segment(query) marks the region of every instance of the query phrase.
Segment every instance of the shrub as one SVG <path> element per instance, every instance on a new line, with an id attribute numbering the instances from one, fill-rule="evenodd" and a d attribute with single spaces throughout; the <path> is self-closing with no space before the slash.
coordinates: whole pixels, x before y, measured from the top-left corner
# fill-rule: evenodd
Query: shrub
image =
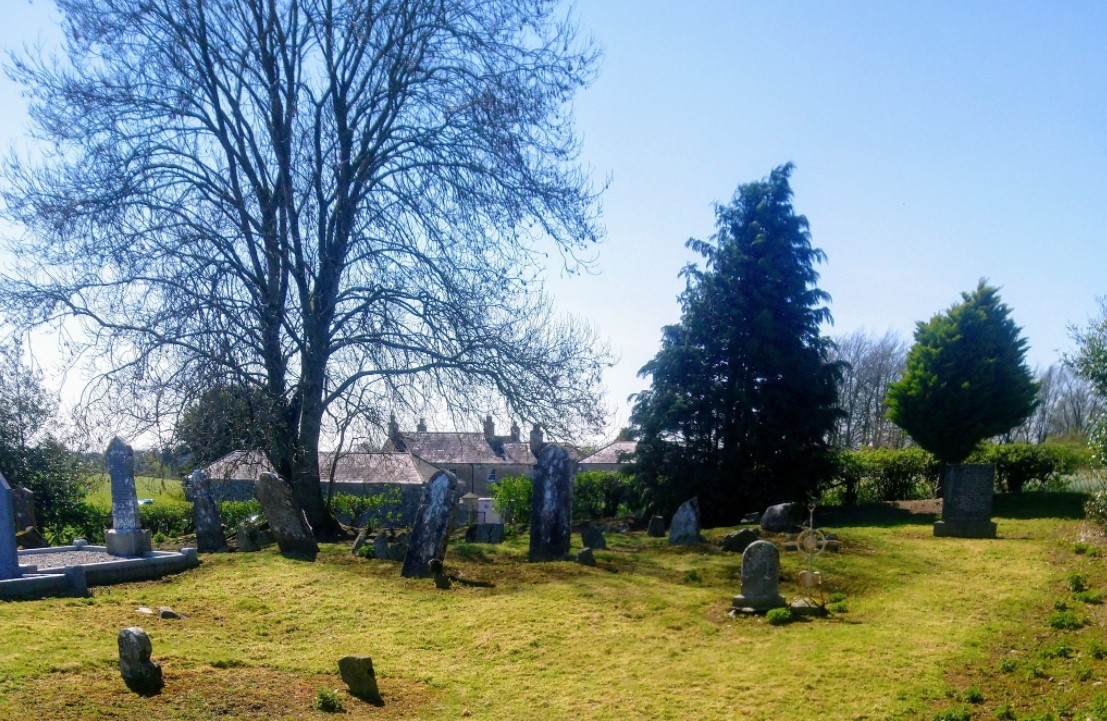
<path id="1" fill-rule="evenodd" d="M 164 538 L 175 538 L 194 532 L 192 503 L 161 503 L 163 504 L 144 505 L 139 507 L 140 516 L 142 527 L 154 534 L 160 534 Z"/>
<path id="2" fill-rule="evenodd" d="M 1016 662 L 1011 659 L 1003 659 L 999 665 L 999 670 L 1004 673 L 1009 673 L 1013 672 L 1016 668 Z"/>
<path id="3" fill-rule="evenodd" d="M 1076 572 L 1068 574 L 1067 583 L 1069 589 L 1074 592 L 1079 592 L 1087 590 L 1087 580 L 1085 575 Z"/>
<path id="4" fill-rule="evenodd" d="M 831 603 L 827 607 L 830 612 L 834 613 L 843 614 L 849 612 L 848 605 L 844 602 L 839 601 Z"/>
<path id="5" fill-rule="evenodd" d="M 232 528 L 237 526 L 241 522 L 253 516 L 262 515 L 261 504 L 255 499 L 241 501 L 222 501 L 218 503 L 219 510 L 222 521 L 227 526 Z"/>
<path id="6" fill-rule="evenodd" d="M 1103 602 L 1102 592 L 1091 590 L 1086 590 L 1077 593 L 1073 596 L 1076 600 L 1089 605 L 1101 605 Z"/>
<path id="7" fill-rule="evenodd" d="M 489 489 L 494 500 L 494 506 L 507 525 L 525 524 L 529 523 L 533 493 L 533 482 L 531 478 L 524 476 L 508 476 L 497 482 L 489 484 Z"/>
<path id="8" fill-rule="evenodd" d="M 967 461 L 973 463 L 994 463 L 996 470 L 996 488 L 1000 491 L 1015 493 L 1034 487 L 1046 490 L 1063 490 L 1058 486 L 1060 475 L 1072 473 L 1080 467 L 1087 466 L 1090 460 L 1086 451 L 1066 445 L 1052 444 L 1033 445 L 1019 443 L 985 446 L 973 453 Z"/>
<path id="9" fill-rule="evenodd" d="M 64 521 L 60 520 L 46 526 L 42 529 L 44 537 L 53 545 L 66 545 L 76 538 L 84 538 L 94 544 L 103 544 L 105 536 L 105 531 L 112 526 L 112 514 L 110 509 L 103 508 L 84 502 L 79 502 L 70 506 L 65 515 Z"/>
<path id="10" fill-rule="evenodd" d="M 349 525 L 356 527 L 378 528 L 397 523 L 401 519 L 402 503 L 402 492 L 397 486 L 388 486 L 379 492 L 368 496 L 339 493 L 332 498 L 332 509 L 349 519 Z"/>
<path id="11" fill-rule="evenodd" d="M 787 608 L 777 608 L 767 611 L 765 618 L 768 623 L 775 626 L 781 625 L 785 625 L 791 622 L 793 618 L 791 610 Z"/>
<path id="12" fill-rule="evenodd" d="M 1107 658 L 1107 645 L 1100 641 L 1095 639 L 1093 639 L 1089 645 L 1088 650 L 1092 657 L 1097 660 L 1102 660 Z"/>
<path id="13" fill-rule="evenodd" d="M 618 513 L 620 505 L 625 501 L 626 492 L 631 482 L 631 477 L 626 474 L 613 471 L 588 471 L 576 474 L 573 483 L 573 520 L 585 520 L 614 517 Z"/>
<path id="14" fill-rule="evenodd" d="M 1014 710 L 1009 703 L 1005 703 L 994 711 L 994 718 L 998 721 L 1016 721 L 1016 715 Z"/>
<path id="15" fill-rule="evenodd" d="M 1047 621 L 1049 626 L 1057 630 L 1076 630 L 1083 627 L 1085 623 L 1084 619 L 1072 611 L 1064 610 L 1051 613 Z"/>
<path id="16" fill-rule="evenodd" d="M 1063 642 L 1060 642 L 1053 645 L 1044 647 L 1041 651 L 1041 655 L 1045 658 L 1051 659 L 1062 658 L 1066 659 L 1071 658 L 1075 655 L 1075 650 Z"/>
<path id="17" fill-rule="evenodd" d="M 978 704 L 982 703 L 984 700 L 984 696 L 978 687 L 972 686 L 964 693 L 964 699 L 967 703 Z"/>
<path id="18" fill-rule="evenodd" d="M 837 481 L 844 490 L 843 501 L 847 503 L 852 499 L 860 503 L 902 500 L 912 500 L 932 497 L 941 466 L 935 457 L 920 448 L 901 449 L 866 449 L 851 451 L 840 451 L 836 457 Z"/>
<path id="19" fill-rule="evenodd" d="M 1107 490 L 1100 489 L 1091 493 L 1085 503 L 1084 507 L 1086 518 L 1103 526 L 1107 526 Z"/>
<path id="20" fill-rule="evenodd" d="M 833 603 L 837 603 L 842 602 L 846 600 L 847 596 L 844 592 L 837 591 L 831 593 L 828 598 L 829 602 Z"/>
<path id="21" fill-rule="evenodd" d="M 342 700 L 338 692 L 322 688 L 317 690 L 314 705 L 315 708 L 326 713 L 335 713 L 344 711 Z"/>
<path id="22" fill-rule="evenodd" d="M 1074 542 L 1071 547 L 1075 555 L 1081 555 L 1098 556 L 1098 549 L 1085 542 Z"/>

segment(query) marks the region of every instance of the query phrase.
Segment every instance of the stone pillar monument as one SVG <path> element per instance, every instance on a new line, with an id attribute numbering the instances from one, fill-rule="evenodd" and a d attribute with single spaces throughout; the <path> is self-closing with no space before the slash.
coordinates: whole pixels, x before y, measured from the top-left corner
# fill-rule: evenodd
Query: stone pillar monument
<path id="1" fill-rule="evenodd" d="M 208 475 L 202 469 L 196 469 L 190 475 L 188 481 L 193 499 L 193 514 L 197 537 L 197 550 L 201 552 L 217 552 L 226 550 L 226 541 L 223 535 L 221 519 L 218 507 L 211 493 Z"/>
<path id="2" fill-rule="evenodd" d="M 150 534 L 141 528 L 133 468 L 133 449 L 116 436 L 109 444 L 106 455 L 111 488 L 113 525 L 105 534 L 107 552 L 113 555 L 128 557 L 140 556 L 152 550 Z"/>
<path id="3" fill-rule="evenodd" d="M 573 474 L 572 462 L 567 451 L 560 446 L 548 444 L 541 449 L 535 471 L 531 517 L 528 562 L 541 562 L 566 560 L 569 554 L 571 535 L 571 489 Z"/>
<path id="4" fill-rule="evenodd" d="M 438 470 L 424 488 L 422 499 L 417 511 L 409 545 L 404 559 L 401 576 L 411 578 L 424 578 L 432 576 L 431 561 L 444 559 L 449 537 L 450 525 L 456 503 L 457 478 L 451 473 Z"/>
<path id="5" fill-rule="evenodd" d="M 18 558 L 11 489 L 5 478 L 0 473 L 0 580 L 19 578 L 21 575 Z"/>
<path id="6" fill-rule="evenodd" d="M 996 538 L 997 526 L 991 519 L 994 490 L 994 464 L 948 464 L 945 469 L 943 488 L 943 500 L 942 519 L 933 525 L 934 536 L 970 538 Z"/>

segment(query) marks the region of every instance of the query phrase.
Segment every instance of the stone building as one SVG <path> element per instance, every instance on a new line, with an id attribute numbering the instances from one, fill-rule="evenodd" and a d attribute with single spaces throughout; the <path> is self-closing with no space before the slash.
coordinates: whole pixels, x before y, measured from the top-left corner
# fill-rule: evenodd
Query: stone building
<path id="1" fill-rule="evenodd" d="M 614 471 L 619 472 L 628 471 L 631 464 L 629 460 L 637 448 L 637 441 L 615 441 L 591 455 L 581 459 L 577 466 L 577 471 L 581 473 L 591 471 Z"/>

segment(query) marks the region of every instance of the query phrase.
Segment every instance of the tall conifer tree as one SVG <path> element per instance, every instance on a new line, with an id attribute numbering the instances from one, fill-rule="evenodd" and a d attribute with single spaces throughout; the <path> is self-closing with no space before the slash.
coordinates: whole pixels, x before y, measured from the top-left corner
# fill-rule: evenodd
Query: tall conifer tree
<path id="1" fill-rule="evenodd" d="M 662 349 L 640 372 L 652 379 L 651 388 L 638 395 L 632 419 L 641 433 L 636 465 L 653 510 L 668 512 L 692 494 L 700 497 L 705 523 L 733 523 L 741 513 L 778 501 L 801 499 L 830 475 L 828 436 L 836 418 L 836 386 L 841 366 L 829 360 L 830 341 L 820 333 L 820 325 L 831 320 L 826 304 L 830 297 L 817 287 L 815 265 L 826 257 L 812 245 L 806 217 L 794 213 L 789 179 L 793 166 L 789 164 L 774 169 L 768 178 L 739 187 L 730 205 L 717 206 L 717 233 L 708 241 L 688 240 L 688 246 L 704 257 L 703 267 L 688 265 L 682 272 L 688 284 L 680 299 L 683 309 L 680 323 L 663 328 Z"/>

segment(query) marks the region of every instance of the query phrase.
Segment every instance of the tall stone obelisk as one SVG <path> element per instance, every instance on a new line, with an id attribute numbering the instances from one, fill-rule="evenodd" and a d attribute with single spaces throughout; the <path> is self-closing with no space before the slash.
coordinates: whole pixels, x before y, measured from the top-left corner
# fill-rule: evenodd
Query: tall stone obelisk
<path id="1" fill-rule="evenodd" d="M 141 528 L 133 468 L 133 449 L 116 436 L 109 444 L 107 451 L 107 463 L 111 487 L 113 527 L 105 532 L 107 552 L 113 555 L 131 557 L 140 556 L 152 550 L 150 534 Z"/>

